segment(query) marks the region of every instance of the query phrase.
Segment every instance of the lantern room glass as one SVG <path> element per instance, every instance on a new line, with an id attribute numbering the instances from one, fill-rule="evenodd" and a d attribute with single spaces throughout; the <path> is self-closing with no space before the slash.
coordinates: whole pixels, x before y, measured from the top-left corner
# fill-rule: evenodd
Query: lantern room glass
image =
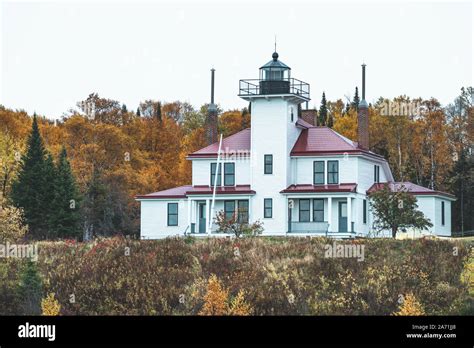
<path id="1" fill-rule="evenodd" d="M 290 76 L 290 69 L 282 67 L 262 67 L 260 70 L 260 80 L 273 81 L 278 81 L 289 80 Z"/>

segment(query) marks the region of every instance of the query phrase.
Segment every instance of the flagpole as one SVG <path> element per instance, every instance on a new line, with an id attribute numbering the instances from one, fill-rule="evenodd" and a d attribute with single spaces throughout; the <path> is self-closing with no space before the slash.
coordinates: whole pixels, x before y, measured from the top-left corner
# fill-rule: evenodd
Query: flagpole
<path id="1" fill-rule="evenodd" d="M 218 151 L 217 158 L 216 171 L 214 180 L 213 193 L 211 207 L 209 217 L 209 222 L 208 226 L 207 233 L 209 236 L 211 234 L 212 224 L 212 219 L 214 211 L 215 203 L 216 190 L 217 186 L 218 174 L 219 176 L 220 161 L 222 142 L 223 137 L 221 133 L 220 138 Z"/>

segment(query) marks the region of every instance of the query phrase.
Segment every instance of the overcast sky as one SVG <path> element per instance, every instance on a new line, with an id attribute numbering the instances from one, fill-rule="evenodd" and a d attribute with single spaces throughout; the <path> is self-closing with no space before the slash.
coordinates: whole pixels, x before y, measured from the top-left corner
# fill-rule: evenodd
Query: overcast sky
<path id="1" fill-rule="evenodd" d="M 255 0 L 239 2 L 205 1 L 182 2 L 120 1 L 47 2 L 1 1 L 1 67 L 0 104 L 56 118 L 94 91 L 105 97 L 118 100 L 134 110 L 143 99 L 155 99 L 164 101 L 183 100 L 198 106 L 210 100 L 210 68 L 216 68 L 216 100 L 225 109 L 240 108 L 248 104 L 237 96 L 239 78 L 258 78 L 258 68 L 271 59 L 276 34 L 279 58 L 292 68 L 292 76 L 311 84 L 311 104 L 319 105 L 322 92 L 331 100 L 352 96 L 356 85 L 360 86 L 362 61 L 367 64 L 367 99 L 374 102 L 379 96 L 392 97 L 404 94 L 414 97 L 436 97 L 444 104 L 451 102 L 458 94 L 461 86 L 473 85 L 473 9 L 470 1 L 462 2 L 329 2 L 261 1 Z"/>

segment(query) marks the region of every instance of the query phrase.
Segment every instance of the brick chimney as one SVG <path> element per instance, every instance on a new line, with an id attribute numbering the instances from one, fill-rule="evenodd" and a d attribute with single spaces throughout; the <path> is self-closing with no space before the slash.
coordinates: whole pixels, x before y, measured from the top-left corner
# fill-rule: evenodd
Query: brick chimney
<path id="1" fill-rule="evenodd" d="M 358 108 L 358 144 L 360 148 L 364 149 L 369 150 L 369 124 L 368 105 L 365 99 L 365 69 L 366 65 L 362 63 L 362 97 L 359 103 Z"/>
<path id="2" fill-rule="evenodd" d="M 217 142 L 218 122 L 217 107 L 214 103 L 214 81 L 215 69 L 211 69 L 211 102 L 208 108 L 208 113 L 205 124 L 206 135 L 207 141 L 209 145 Z"/>
<path id="3" fill-rule="evenodd" d="M 297 116 L 302 119 L 306 122 L 314 126 L 315 124 L 316 126 L 317 118 L 317 113 L 316 109 L 308 109 L 308 102 L 306 102 L 306 108 L 301 110 L 300 109 L 300 114 Z"/>

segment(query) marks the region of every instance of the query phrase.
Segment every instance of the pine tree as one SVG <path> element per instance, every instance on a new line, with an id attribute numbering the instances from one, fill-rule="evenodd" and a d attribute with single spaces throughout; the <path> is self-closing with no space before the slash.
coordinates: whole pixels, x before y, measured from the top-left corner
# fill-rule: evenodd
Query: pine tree
<path id="1" fill-rule="evenodd" d="M 18 293 L 20 298 L 21 304 L 21 314 L 26 315 L 41 315 L 41 301 L 42 297 L 43 287 L 42 281 L 38 273 L 37 267 L 35 263 L 28 259 L 25 265 L 21 272 L 20 279 L 20 283 L 18 287 Z"/>
<path id="2" fill-rule="evenodd" d="M 66 148 L 63 145 L 55 170 L 54 186 L 55 186 L 53 201 L 51 206 L 55 208 L 50 217 L 49 224 L 52 232 L 52 236 L 59 238 L 81 238 L 79 207 L 80 198 L 74 177 L 67 156 Z"/>
<path id="3" fill-rule="evenodd" d="M 358 107 L 360 100 L 358 93 L 358 87 L 355 87 L 355 92 L 352 103 L 351 102 L 351 107 L 356 110 L 358 111 Z"/>
<path id="4" fill-rule="evenodd" d="M 49 199 L 53 188 L 51 183 L 50 168 L 45 159 L 47 153 L 39 131 L 36 114 L 33 118 L 32 130 L 27 143 L 27 151 L 23 155 L 19 173 L 16 181 L 13 183 L 11 197 L 12 201 L 15 206 L 23 208 L 26 221 L 29 226 L 29 236 L 33 238 L 45 238 L 48 228 L 48 222 L 45 218 L 48 214 Z"/>
<path id="5" fill-rule="evenodd" d="M 140 109 L 138 106 L 136 113 L 136 114 L 139 118 L 141 115 Z"/>
<path id="6" fill-rule="evenodd" d="M 323 91 L 321 102 L 321 106 L 318 115 L 318 126 L 324 126 L 326 125 L 327 115 L 328 114 L 326 96 L 325 98 L 325 94 Z"/>
<path id="7" fill-rule="evenodd" d="M 155 118 L 159 120 L 161 123 L 162 119 L 162 107 L 161 102 L 157 102 L 155 106 L 154 114 Z"/>

